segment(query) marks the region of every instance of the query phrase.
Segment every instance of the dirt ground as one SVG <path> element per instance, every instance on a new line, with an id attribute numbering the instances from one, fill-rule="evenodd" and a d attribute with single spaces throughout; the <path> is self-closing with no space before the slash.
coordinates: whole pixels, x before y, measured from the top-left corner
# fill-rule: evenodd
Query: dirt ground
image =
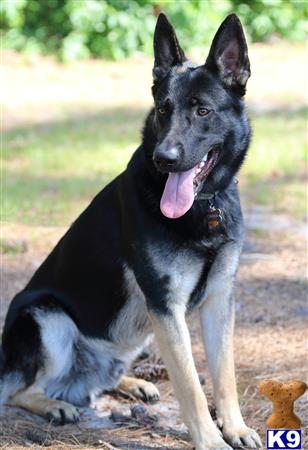
<path id="1" fill-rule="evenodd" d="M 248 231 L 237 279 L 236 292 L 237 323 L 235 337 L 236 368 L 240 401 L 243 414 L 248 424 L 260 432 L 264 443 L 265 423 L 271 409 L 270 403 L 258 393 L 259 381 L 266 378 L 281 380 L 300 379 L 307 381 L 307 322 L 308 314 L 306 277 L 307 263 L 305 228 L 303 223 L 296 222 L 285 216 L 274 215 L 265 209 L 255 207 L 245 211 Z M 153 405 L 145 405 L 145 411 L 137 400 L 106 395 L 95 403 L 95 409 L 83 408 L 80 424 L 76 425 L 55 426 L 17 408 L 3 407 L 0 434 L 0 447 L 11 449 L 29 447 L 37 449 L 47 446 L 53 449 L 61 448 L 142 449 L 192 449 L 186 428 L 182 423 L 170 383 L 158 378 L 156 382 L 161 392 L 161 401 Z M 59 228 L 42 229 L 20 226 L 19 230 L 8 228 L 6 235 L 23 236 L 24 254 L 2 254 L 1 324 L 4 318 L 9 300 L 26 282 L 64 230 Z M 214 415 L 211 393 L 211 384 L 202 347 L 197 316 L 189 318 L 196 364 Z M 296 402 L 296 411 L 301 418 L 304 426 L 308 425 L 308 397 L 307 393 Z M 137 364 L 141 373 L 147 362 L 156 363 L 159 357 L 154 345 L 152 354 Z M 308 439 L 306 438 L 303 448 L 308 448 Z"/>

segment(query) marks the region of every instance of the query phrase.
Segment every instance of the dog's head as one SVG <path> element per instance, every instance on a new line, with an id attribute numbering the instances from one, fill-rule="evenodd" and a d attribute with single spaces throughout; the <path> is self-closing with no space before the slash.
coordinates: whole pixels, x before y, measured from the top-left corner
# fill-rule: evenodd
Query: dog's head
<path id="1" fill-rule="evenodd" d="M 246 43 L 241 23 L 235 14 L 229 15 L 221 25 L 215 36 L 205 63 L 200 67 L 188 61 L 179 43 L 173 28 L 165 15 L 161 13 L 158 18 L 154 38 L 154 48 L 155 60 L 153 72 L 154 84 L 152 90 L 155 103 L 153 122 L 156 140 L 152 155 L 156 170 L 168 176 L 161 200 L 161 212 L 169 218 L 178 218 L 189 210 L 199 192 L 213 193 L 224 189 L 229 183 L 243 161 L 249 142 L 250 131 L 243 104 L 246 83 L 250 75 L 250 68 Z"/>

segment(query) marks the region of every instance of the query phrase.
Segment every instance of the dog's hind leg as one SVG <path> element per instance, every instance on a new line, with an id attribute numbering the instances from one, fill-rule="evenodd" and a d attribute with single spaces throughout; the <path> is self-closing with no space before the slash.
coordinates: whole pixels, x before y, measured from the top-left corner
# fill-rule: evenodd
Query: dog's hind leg
<path id="1" fill-rule="evenodd" d="M 47 420 L 52 421 L 56 424 L 74 423 L 78 421 L 79 415 L 78 409 L 73 405 L 63 401 L 51 399 L 45 395 L 43 390 L 34 384 L 33 385 L 24 390 L 20 391 L 11 398 L 8 402 L 9 405 L 23 408 L 38 415 L 45 417 Z"/>
<path id="2" fill-rule="evenodd" d="M 224 438 L 234 447 L 240 447 L 257 448 L 261 446 L 261 441 L 256 432 L 245 425 L 240 411 L 237 393 L 234 368 L 233 346 L 234 311 L 233 288 L 233 281 L 237 266 L 239 251 L 239 247 L 228 244 L 217 257 L 208 276 L 206 295 L 206 299 L 200 310 L 200 315 L 204 341 L 208 362 L 214 385 L 214 399 L 217 411 L 218 423 L 222 428 Z"/>
<path id="3" fill-rule="evenodd" d="M 78 339 L 78 329 L 71 319 L 59 307 L 49 310 L 47 306 L 38 308 L 30 307 L 20 312 L 10 324 L 4 336 L 4 359 L 3 368 L 4 374 L 1 391 L 2 403 L 21 407 L 57 423 L 75 422 L 78 418 L 78 410 L 72 405 L 63 401 L 68 399 L 68 392 L 70 385 L 75 380 L 70 375 L 75 355 L 75 345 Z M 58 397 L 62 400 L 54 400 Z"/>
<path id="4" fill-rule="evenodd" d="M 191 348 L 189 332 L 185 320 L 185 311 L 183 307 L 175 306 L 173 311 L 167 314 L 150 311 L 154 332 L 157 340 L 173 386 L 178 400 L 180 404 L 183 418 L 190 431 L 196 450 L 232 450 L 222 438 L 210 415 L 206 399 L 202 389 L 194 363 Z"/>
<path id="5" fill-rule="evenodd" d="M 135 378 L 133 377 L 123 376 L 119 384 L 116 389 L 117 390 L 124 393 L 133 395 L 135 397 L 144 401 L 153 402 L 159 400 L 160 396 L 158 390 L 153 383 L 146 381 L 142 379 Z"/>

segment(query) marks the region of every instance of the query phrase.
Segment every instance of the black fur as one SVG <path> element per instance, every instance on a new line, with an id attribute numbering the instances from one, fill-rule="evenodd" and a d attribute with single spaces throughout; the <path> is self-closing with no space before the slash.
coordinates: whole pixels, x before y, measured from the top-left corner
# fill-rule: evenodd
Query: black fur
<path id="1" fill-rule="evenodd" d="M 11 326 L 6 326 L 6 331 L 3 335 L 4 372 L 5 375 L 14 372 L 22 373 L 24 384 L 29 385 L 33 383 L 36 374 L 42 365 L 43 361 L 42 360 L 40 336 L 38 325 L 33 317 L 29 308 L 25 307 L 19 311 Z"/>
<path id="2" fill-rule="evenodd" d="M 185 265 L 196 259 L 203 261 L 203 271 L 191 294 L 187 307 L 191 309 L 199 303 L 204 293 L 207 276 L 220 246 L 229 241 L 240 242 L 244 233 L 238 192 L 234 177 L 244 159 L 250 141 L 250 129 L 242 98 L 249 69 L 246 44 L 240 24 L 233 14 L 228 17 L 216 35 L 206 64 L 197 67 L 189 63 L 178 43 L 174 30 L 164 15 L 160 15 L 155 34 L 155 57 L 153 93 L 155 105 L 146 119 L 141 145 L 136 151 L 124 172 L 103 189 L 74 223 L 34 275 L 24 290 L 13 299 L 7 315 L 3 336 L 4 365 L 7 371 L 20 370 L 23 374 L 27 384 L 31 383 L 43 360 L 41 353 L 40 332 L 32 314 L 35 308 L 50 310 L 58 309 L 69 315 L 82 333 L 89 337 L 111 339 L 110 328 L 126 303 L 128 295 L 124 272 L 126 266 L 131 269 L 146 299 L 148 307 L 159 314 L 170 313 L 170 280 L 163 270 L 173 257 L 183 252 Z M 208 201 L 196 199 L 186 215 L 174 220 L 163 217 L 159 206 L 168 171 L 185 171 L 196 165 L 213 146 L 220 148 L 218 161 L 202 187 L 202 193 L 215 194 L 215 205 L 222 210 L 223 220 L 218 228 L 210 229 L 207 222 Z M 178 153 L 176 161 L 170 170 L 157 162 L 157 155 L 168 155 L 169 148 L 175 148 Z M 209 108 L 207 117 L 198 117 L 199 107 Z M 160 114 L 159 108 L 163 108 L 164 114 Z M 80 373 L 74 365 L 75 373 Z M 157 254 L 160 262 L 157 266 Z"/>

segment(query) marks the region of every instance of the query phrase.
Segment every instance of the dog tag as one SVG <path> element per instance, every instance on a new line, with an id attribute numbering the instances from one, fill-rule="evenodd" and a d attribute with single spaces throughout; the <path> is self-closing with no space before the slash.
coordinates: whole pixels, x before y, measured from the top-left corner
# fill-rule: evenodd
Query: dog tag
<path id="1" fill-rule="evenodd" d="M 222 221 L 222 213 L 220 209 L 215 207 L 214 205 L 210 205 L 208 210 L 207 211 L 207 219 L 208 225 L 210 229 L 216 228 Z"/>

